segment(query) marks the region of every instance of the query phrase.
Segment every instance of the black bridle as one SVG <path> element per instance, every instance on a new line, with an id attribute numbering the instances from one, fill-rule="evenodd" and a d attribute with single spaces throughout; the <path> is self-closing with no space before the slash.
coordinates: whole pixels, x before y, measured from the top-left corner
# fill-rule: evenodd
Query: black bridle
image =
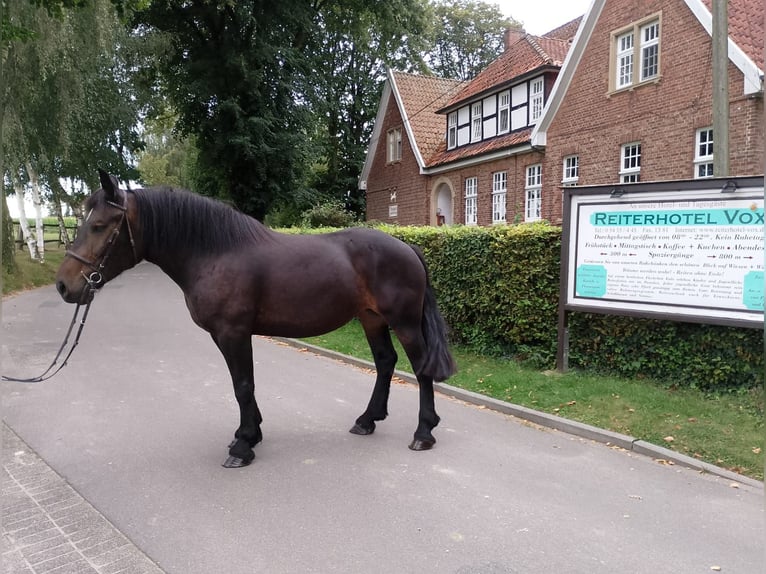
<path id="1" fill-rule="evenodd" d="M 112 231 L 103 249 L 98 264 L 68 249 L 65 255 L 73 258 L 87 266 L 93 271 L 87 275 L 81 270 L 81 274 L 85 280 L 86 285 L 77 304 L 71 321 L 61 346 L 52 362 L 42 374 L 36 377 L 23 379 L 2 375 L 1 380 L 24 383 L 37 383 L 49 379 L 59 372 L 66 364 L 78 343 L 96 291 L 103 285 L 103 271 L 107 263 L 124 223 L 126 227 L 134 258 L 134 266 L 138 261 L 134 239 L 127 213 L 127 196 L 123 194 L 124 200 L 123 206 L 108 200 L 106 203 L 122 212 L 120 219 Z M 76 335 L 71 347 L 59 367 L 52 371 L 67 346 L 70 336 L 79 316 L 80 308 L 85 306 Z"/>
<path id="2" fill-rule="evenodd" d="M 134 266 L 138 261 L 134 239 L 127 213 L 127 195 L 122 195 L 125 199 L 123 205 L 107 200 L 107 204 L 121 211 L 121 216 L 120 220 L 113 229 L 102 251 L 101 258 L 98 264 L 91 261 L 68 249 L 65 255 L 73 258 L 87 266 L 93 271 L 88 275 L 81 271 L 88 287 L 87 292 L 91 294 L 96 291 L 103 282 L 103 271 L 107 263 L 114 245 L 122 229 L 123 223 L 126 224 L 127 229 L 134 260 Z"/>

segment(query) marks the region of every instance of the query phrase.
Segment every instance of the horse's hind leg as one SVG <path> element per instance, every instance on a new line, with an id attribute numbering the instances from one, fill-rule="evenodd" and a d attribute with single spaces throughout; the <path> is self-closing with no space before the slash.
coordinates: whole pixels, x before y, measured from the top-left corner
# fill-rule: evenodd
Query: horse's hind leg
<path id="1" fill-rule="evenodd" d="M 435 411 L 433 378 L 422 373 L 422 369 L 426 354 L 426 343 L 419 325 L 410 327 L 402 327 L 394 329 L 407 354 L 417 378 L 419 389 L 419 410 L 418 423 L 413 440 L 409 445 L 410 449 L 418 451 L 431 449 L 436 441 L 432 433 L 433 429 L 439 424 L 440 418 Z"/>
<path id="2" fill-rule="evenodd" d="M 391 338 L 388 326 L 380 317 L 363 317 L 362 324 L 373 355 L 377 373 L 374 388 L 368 406 L 362 415 L 358 417 L 354 425 L 349 431 L 354 434 L 363 435 L 373 434 L 376 426 L 375 421 L 384 420 L 388 414 L 387 410 L 391 381 L 397 360 L 397 356 Z"/>
<path id="3" fill-rule="evenodd" d="M 235 433 L 235 437 L 229 446 L 229 455 L 223 466 L 230 468 L 246 466 L 254 459 L 253 447 L 262 440 L 262 433 L 260 427 L 262 417 L 257 405 L 254 395 L 254 384 L 252 350 L 252 341 L 250 335 L 243 337 L 212 336 L 215 342 L 224 357 L 231 376 L 235 394 L 240 410 L 240 424 Z"/>

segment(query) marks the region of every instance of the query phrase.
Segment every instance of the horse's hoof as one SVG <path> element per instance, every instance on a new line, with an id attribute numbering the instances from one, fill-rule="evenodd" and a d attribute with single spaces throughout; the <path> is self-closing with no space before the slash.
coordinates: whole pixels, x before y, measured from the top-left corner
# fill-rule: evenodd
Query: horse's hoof
<path id="1" fill-rule="evenodd" d="M 357 423 L 351 428 L 349 432 L 356 435 L 362 435 L 360 436 L 368 435 L 372 434 L 376 427 L 375 422 L 371 422 L 369 427 L 365 427 Z"/>
<path id="2" fill-rule="evenodd" d="M 247 441 L 240 439 L 235 439 L 229 446 L 229 456 L 223 464 L 224 468 L 240 468 L 249 465 L 255 457 L 253 450 L 248 445 Z"/>
<path id="3" fill-rule="evenodd" d="M 228 468 L 241 468 L 247 466 L 252 462 L 252 458 L 248 460 L 233 456 L 229 456 L 226 460 L 222 465 L 223 467 Z"/>
<path id="4" fill-rule="evenodd" d="M 409 446 L 410 449 L 414 451 L 422 451 L 429 450 L 433 447 L 435 443 L 435 439 L 421 439 L 415 438 Z"/>

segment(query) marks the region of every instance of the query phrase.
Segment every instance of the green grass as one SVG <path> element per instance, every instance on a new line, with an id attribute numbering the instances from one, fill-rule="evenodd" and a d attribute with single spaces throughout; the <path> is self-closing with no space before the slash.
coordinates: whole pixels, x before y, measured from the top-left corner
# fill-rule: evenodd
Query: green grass
<path id="1" fill-rule="evenodd" d="M 635 437 L 760 480 L 764 477 L 764 398 L 761 390 L 715 396 L 707 395 L 693 389 L 672 389 L 657 383 L 578 373 L 541 372 L 522 367 L 512 361 L 482 356 L 458 347 L 453 350 L 460 371 L 448 381 L 451 385 L 517 404 Z M 371 355 L 359 323 L 353 322 L 336 332 L 304 340 L 308 343 L 371 361 Z M 400 346 L 395 342 L 400 359 L 398 367 L 406 371 L 411 369 Z"/>
<path id="2" fill-rule="evenodd" d="M 17 269 L 13 274 L 9 274 L 3 268 L 2 275 L 2 291 L 3 295 L 51 284 L 54 278 L 57 269 L 64 257 L 65 251 L 64 247 L 47 243 L 44 256 L 44 262 L 35 261 L 31 259 L 25 245 L 23 250 L 15 250 Z"/>
<path id="3" fill-rule="evenodd" d="M 449 384 L 499 399 L 625 434 L 660 445 L 760 480 L 764 477 L 764 399 L 762 390 L 712 396 L 692 389 L 673 389 L 648 381 L 635 381 L 578 373 L 541 372 L 522 367 L 511 361 L 483 356 L 458 347 L 453 349 L 460 371 L 449 380 Z M 33 262 L 25 251 L 16 251 L 17 272 L 10 276 L 3 270 L 3 294 L 51 284 L 57 268 L 64 256 L 64 248 L 46 249 L 45 263 Z M 373 359 L 359 324 L 353 322 L 335 332 L 305 340 L 312 344 L 367 360 Z M 411 370 L 403 351 L 395 340 L 400 359 L 398 368 Z"/>

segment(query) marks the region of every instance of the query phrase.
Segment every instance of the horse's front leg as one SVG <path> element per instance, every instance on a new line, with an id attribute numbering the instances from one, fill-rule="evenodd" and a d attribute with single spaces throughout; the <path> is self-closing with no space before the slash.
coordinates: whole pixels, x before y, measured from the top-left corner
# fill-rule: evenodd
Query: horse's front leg
<path id="1" fill-rule="evenodd" d="M 254 458 L 253 447 L 262 440 L 261 424 L 262 417 L 257 405 L 254 394 L 254 384 L 251 336 L 240 337 L 218 336 L 213 335 L 213 339 L 224 357 L 231 376 L 235 394 L 240 410 L 240 424 L 235 433 L 235 437 L 229 446 L 229 455 L 223 466 L 229 468 L 236 468 L 246 466 L 251 463 Z"/>

